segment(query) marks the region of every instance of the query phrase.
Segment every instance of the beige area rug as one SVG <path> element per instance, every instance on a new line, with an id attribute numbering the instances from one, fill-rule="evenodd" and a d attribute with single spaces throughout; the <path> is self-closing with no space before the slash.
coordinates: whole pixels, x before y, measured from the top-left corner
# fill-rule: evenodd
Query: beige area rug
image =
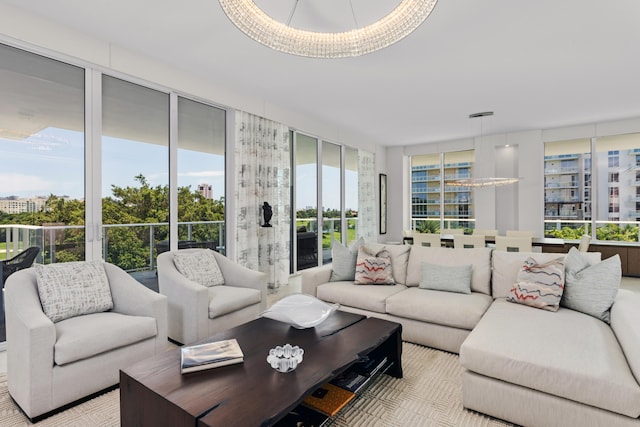
<path id="1" fill-rule="evenodd" d="M 458 356 L 413 344 L 403 343 L 403 364 L 404 378 L 398 379 L 383 375 L 334 419 L 333 426 L 355 427 L 390 426 L 471 426 L 475 427 L 510 426 L 510 424 L 462 408 L 461 376 L 462 368 L 458 365 Z M 41 426 L 88 427 L 119 426 L 119 390 L 112 391 L 34 424 L 30 423 L 13 402 L 8 393 L 5 373 L 0 375 L 0 426 Z"/>

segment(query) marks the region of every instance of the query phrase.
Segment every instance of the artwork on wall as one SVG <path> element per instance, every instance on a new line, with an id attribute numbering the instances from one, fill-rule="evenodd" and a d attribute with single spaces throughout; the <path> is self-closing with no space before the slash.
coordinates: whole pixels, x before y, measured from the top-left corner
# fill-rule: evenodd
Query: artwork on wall
<path id="1" fill-rule="evenodd" d="M 387 174 L 380 174 L 379 177 L 380 204 L 380 234 L 387 234 Z"/>

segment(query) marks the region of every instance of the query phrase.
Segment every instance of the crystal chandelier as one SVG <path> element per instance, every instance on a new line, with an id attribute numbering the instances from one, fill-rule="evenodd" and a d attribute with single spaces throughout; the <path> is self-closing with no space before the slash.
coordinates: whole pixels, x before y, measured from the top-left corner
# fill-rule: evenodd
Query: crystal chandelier
<path id="1" fill-rule="evenodd" d="M 401 0 L 400 4 L 391 12 L 372 24 L 348 31 L 334 33 L 309 31 L 295 28 L 271 18 L 251 0 L 219 0 L 224 12 L 236 27 L 256 41 L 275 50 L 301 56 L 319 58 L 339 58 L 360 56 L 387 47 L 403 38 L 412 32 L 429 16 L 438 0 Z"/>

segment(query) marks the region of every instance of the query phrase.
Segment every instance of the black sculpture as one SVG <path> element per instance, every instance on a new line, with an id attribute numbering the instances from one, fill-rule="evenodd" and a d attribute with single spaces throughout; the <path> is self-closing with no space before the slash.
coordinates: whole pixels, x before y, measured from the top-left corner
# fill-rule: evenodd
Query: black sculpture
<path id="1" fill-rule="evenodd" d="M 265 201 L 263 205 L 263 211 L 264 223 L 261 227 L 272 227 L 272 225 L 268 222 L 271 220 L 273 213 L 272 208 L 269 204 L 269 203 Z"/>

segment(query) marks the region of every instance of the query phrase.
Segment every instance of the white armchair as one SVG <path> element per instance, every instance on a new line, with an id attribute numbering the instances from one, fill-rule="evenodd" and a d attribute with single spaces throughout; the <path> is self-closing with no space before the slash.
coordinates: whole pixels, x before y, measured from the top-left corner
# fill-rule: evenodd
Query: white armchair
<path id="1" fill-rule="evenodd" d="M 143 359 L 164 351 L 168 348 L 167 335 L 167 298 L 145 287 L 115 265 L 103 263 L 113 302 L 113 309 L 103 312 L 81 315 L 54 322 L 43 311 L 39 294 L 35 267 L 19 271 L 8 277 L 5 287 L 6 326 L 7 336 L 7 372 L 9 393 L 29 418 L 37 418 L 63 406 L 118 384 L 120 369 Z"/>
<path id="2" fill-rule="evenodd" d="M 212 251 L 224 279 L 224 284 L 207 287 L 187 278 L 175 267 L 174 258 L 176 252 L 210 251 L 208 249 L 185 249 L 177 251 L 171 251 L 160 254 L 157 258 L 159 292 L 168 297 L 168 337 L 182 344 L 189 344 L 256 318 L 266 309 L 267 291 L 267 275 L 241 266 L 230 260 L 220 253 Z"/>

